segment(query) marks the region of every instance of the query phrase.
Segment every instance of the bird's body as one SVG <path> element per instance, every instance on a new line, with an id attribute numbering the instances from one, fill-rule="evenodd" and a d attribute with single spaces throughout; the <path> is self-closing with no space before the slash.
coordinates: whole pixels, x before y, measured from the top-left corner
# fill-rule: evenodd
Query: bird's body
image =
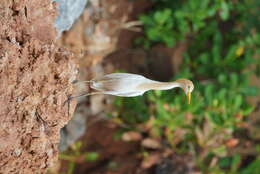
<path id="1" fill-rule="evenodd" d="M 105 94 L 107 94 L 124 97 L 132 97 L 142 95 L 144 95 L 142 94 L 148 90 L 143 90 L 137 87 L 141 85 L 144 83 L 149 83 L 151 80 L 139 75 L 127 73 L 111 73 L 113 74 L 108 74 L 103 76 L 103 77 L 91 80 L 90 85 L 90 87 L 96 90 L 101 91 Z"/>

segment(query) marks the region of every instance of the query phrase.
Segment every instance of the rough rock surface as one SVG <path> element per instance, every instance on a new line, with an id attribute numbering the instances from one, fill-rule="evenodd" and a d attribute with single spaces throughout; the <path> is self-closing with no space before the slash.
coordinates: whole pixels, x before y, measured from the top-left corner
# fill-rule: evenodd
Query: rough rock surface
<path id="1" fill-rule="evenodd" d="M 67 113 L 68 108 L 62 104 L 72 92 L 73 88 L 71 82 L 76 79 L 76 66 L 74 62 L 73 56 L 70 52 L 56 46 L 54 42 L 56 37 L 54 22 L 56 14 L 55 8 L 55 4 L 48 0 L 1 0 L 0 3 L 0 102 L 0 174 L 19 173 L 44 173 L 57 159 L 58 152 L 59 134 L 60 129 L 69 121 L 70 117 Z M 70 106 L 70 112 L 73 112 L 76 102 L 72 102 Z"/>

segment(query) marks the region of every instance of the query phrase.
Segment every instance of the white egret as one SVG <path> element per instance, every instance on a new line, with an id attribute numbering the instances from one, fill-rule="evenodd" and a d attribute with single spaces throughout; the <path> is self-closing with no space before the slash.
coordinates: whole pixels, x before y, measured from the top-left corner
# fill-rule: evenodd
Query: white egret
<path id="1" fill-rule="evenodd" d="M 80 81 L 90 83 L 90 87 L 93 89 L 97 90 L 97 92 L 94 92 L 77 96 L 73 96 L 69 97 L 67 101 L 65 103 L 70 100 L 74 98 L 92 95 L 97 94 L 107 94 L 116 96 L 127 97 L 131 97 L 143 95 L 146 91 L 153 90 L 167 90 L 178 87 L 184 90 L 184 91 L 188 98 L 188 103 L 190 103 L 191 97 L 191 92 L 193 91 L 194 87 L 193 82 L 187 79 L 179 79 L 175 81 L 171 82 L 161 82 L 153 80 L 151 80 L 141 75 L 134 74 L 128 73 L 111 73 L 113 74 L 109 74 L 102 76 L 104 77 L 94 79 L 89 81 Z"/>

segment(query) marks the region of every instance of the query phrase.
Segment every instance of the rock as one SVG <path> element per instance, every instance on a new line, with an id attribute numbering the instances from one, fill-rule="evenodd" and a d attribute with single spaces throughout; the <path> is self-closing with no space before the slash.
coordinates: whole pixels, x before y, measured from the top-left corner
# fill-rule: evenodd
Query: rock
<path id="1" fill-rule="evenodd" d="M 87 117 L 85 116 L 89 115 L 89 110 L 85 105 L 85 103 L 82 103 L 82 104 L 78 106 L 73 116 L 73 117 L 65 127 L 61 129 L 61 140 L 59 145 L 59 149 L 60 151 L 64 151 L 77 140 L 85 133 L 86 127 L 86 123 Z"/>
<path id="2" fill-rule="evenodd" d="M 39 173 L 45 173 L 47 169 L 58 159 L 58 153 L 59 133 L 61 128 L 68 122 L 75 107 L 76 101 L 71 101 L 69 116 L 67 113 L 67 108 L 63 104 L 69 94 L 73 93 L 72 81 L 76 80 L 77 68 L 72 55 L 69 51 L 58 47 L 54 43 L 56 36 L 54 22 L 56 13 L 54 4 L 47 0 L 25 0 L 21 1 L 17 0 L 12 1 L 8 0 L 1 0 L 0 6 L 0 82 L 0 160 L 0 173 L 18 173 L 22 174 Z"/>
<path id="3" fill-rule="evenodd" d="M 74 22 L 82 13 L 86 5 L 88 0 L 55 0 L 56 3 L 57 1 L 58 6 L 59 14 L 55 22 L 55 26 L 58 30 L 58 35 L 64 31 L 67 30 L 69 30 Z"/>

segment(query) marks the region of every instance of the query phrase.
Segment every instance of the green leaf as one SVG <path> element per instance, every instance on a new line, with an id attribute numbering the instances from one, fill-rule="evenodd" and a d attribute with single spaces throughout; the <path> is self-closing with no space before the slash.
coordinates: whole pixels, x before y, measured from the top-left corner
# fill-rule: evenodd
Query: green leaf
<path id="1" fill-rule="evenodd" d="M 222 168 L 226 168 L 230 166 L 232 162 L 232 158 L 230 157 L 222 157 L 224 158 L 220 158 L 219 162 L 218 162 L 220 167 Z M 221 151 L 223 150 L 221 149 L 220 149 Z M 223 148 L 222 146 L 221 148 Z M 217 150 L 219 150 L 218 148 Z"/>
<path id="2" fill-rule="evenodd" d="M 260 170 L 260 160 L 258 159 L 256 159 L 256 160 L 250 163 L 249 164 L 246 168 L 242 170 L 241 174 L 258 174 Z"/>
<path id="3" fill-rule="evenodd" d="M 222 145 L 218 147 L 213 149 L 213 152 L 217 155 L 221 157 L 225 156 L 227 152 L 226 150 L 227 150 L 225 145 Z M 225 161 L 225 164 L 227 164 L 227 161 Z"/>
<path id="4" fill-rule="evenodd" d="M 221 19 L 225 21 L 226 20 L 229 18 L 229 8 L 227 3 L 223 0 L 221 4 L 221 8 L 220 15 Z"/>
<path id="5" fill-rule="evenodd" d="M 231 172 L 233 172 L 234 173 L 235 171 L 236 173 L 239 167 L 240 161 L 241 163 L 241 158 L 240 154 L 235 154 L 233 157 L 231 167 Z"/>
<path id="6" fill-rule="evenodd" d="M 99 156 L 100 155 L 96 152 L 88 152 L 86 153 L 85 154 L 85 160 L 88 161 L 92 162 L 97 160 Z"/>
<path id="7" fill-rule="evenodd" d="M 218 77 L 218 81 L 223 84 L 227 82 L 227 76 L 224 74 L 220 74 Z"/>
<path id="8" fill-rule="evenodd" d="M 241 114 L 244 115 L 249 115 L 252 111 L 253 113 L 254 107 L 255 106 L 248 105 L 246 108 L 241 111 Z"/>
<path id="9" fill-rule="evenodd" d="M 159 40 L 158 35 L 159 37 L 159 33 L 158 28 L 149 28 L 151 29 L 147 30 L 147 35 L 150 40 L 157 41 Z"/>
<path id="10" fill-rule="evenodd" d="M 243 99 L 241 95 L 237 95 L 234 100 L 235 100 L 234 103 L 234 108 L 239 109 L 242 104 L 243 100 Z"/>
<path id="11" fill-rule="evenodd" d="M 171 20 L 171 13 L 172 15 L 171 9 L 165 9 L 162 11 L 156 11 L 155 15 L 154 13 L 154 18 L 156 22 L 156 23 L 160 24 L 164 24 L 165 23 L 169 20 Z"/>
<path id="12" fill-rule="evenodd" d="M 255 86 L 244 86 L 246 87 L 242 87 L 240 91 L 242 91 L 240 92 L 248 96 L 255 96 L 259 94 L 259 88 L 258 88 Z"/>

